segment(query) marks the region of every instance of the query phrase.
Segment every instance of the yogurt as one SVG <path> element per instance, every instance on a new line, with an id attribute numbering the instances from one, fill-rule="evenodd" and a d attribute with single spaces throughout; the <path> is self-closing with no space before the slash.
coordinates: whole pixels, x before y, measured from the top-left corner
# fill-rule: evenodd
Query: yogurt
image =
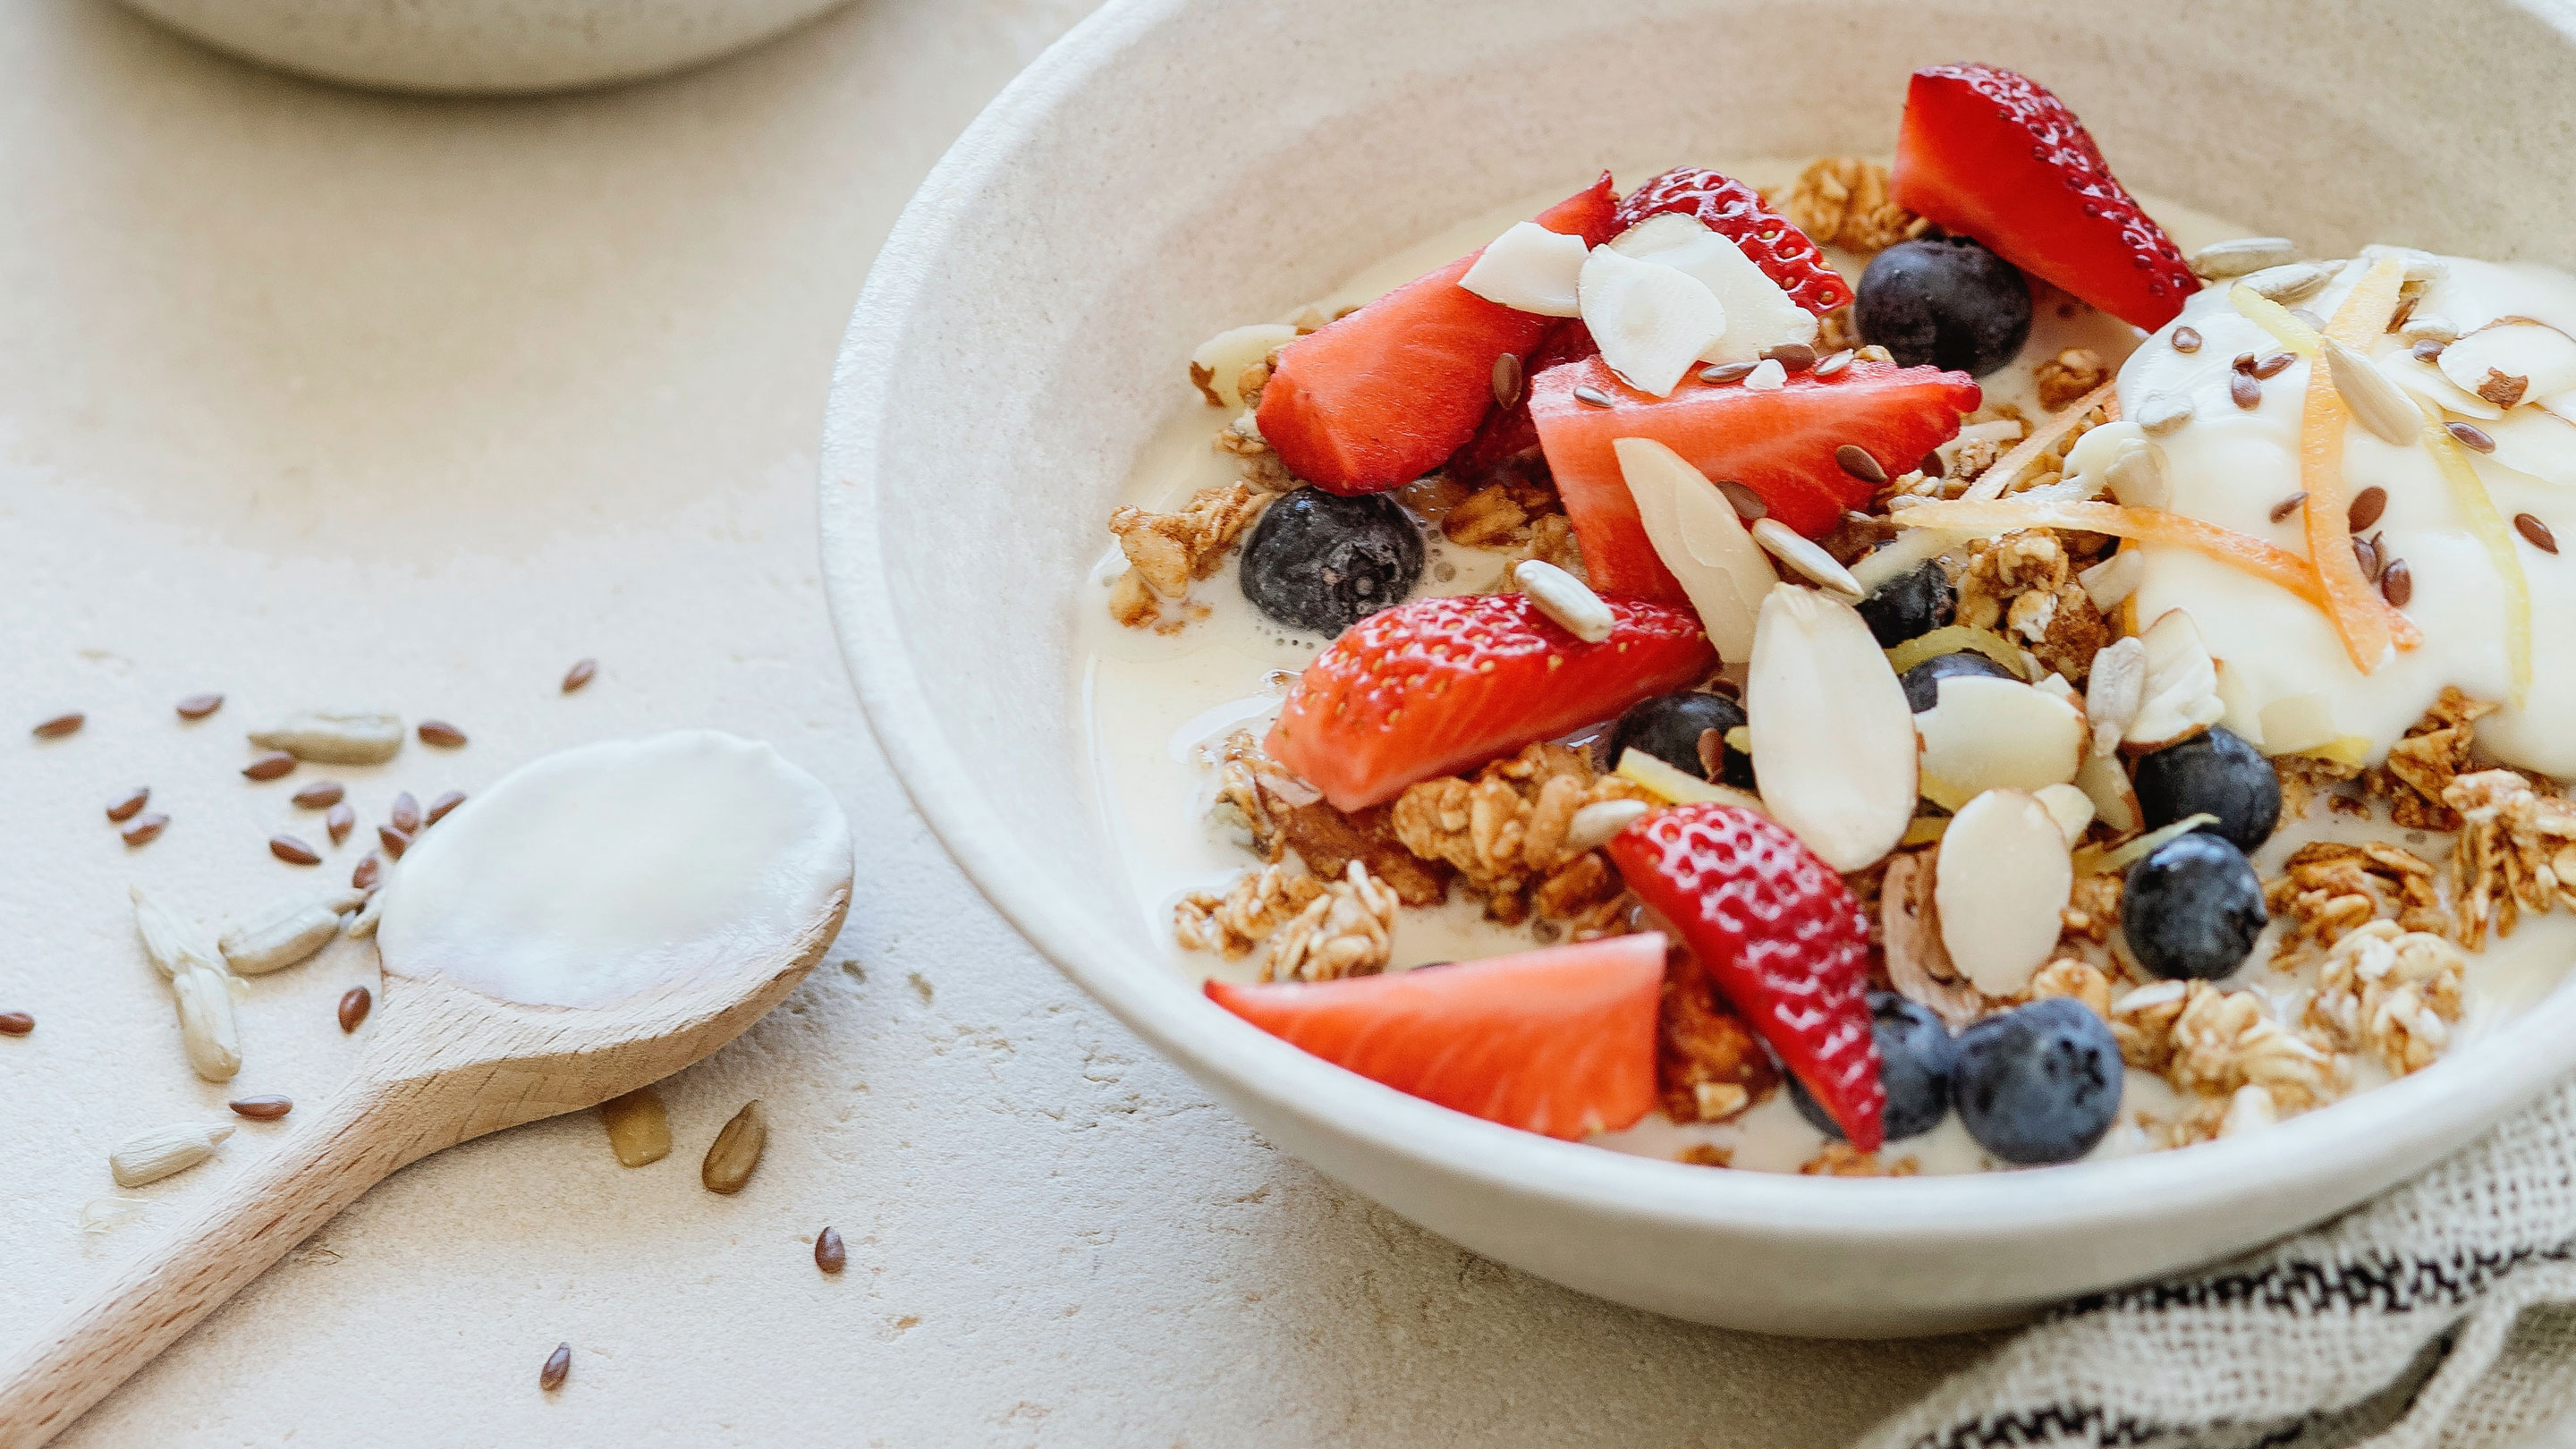
<path id="1" fill-rule="evenodd" d="M 2344 443 L 2347 497 L 2375 485 L 2387 491 L 2382 551 L 2409 564 L 2414 592 L 2404 611 L 2424 633 L 2421 647 L 2392 654 L 2367 675 L 2352 663 L 2325 615 L 2277 587 L 2198 553 L 2171 547 L 2144 547 L 2145 572 L 2136 597 L 2141 625 L 2174 607 L 2188 610 L 2220 667 L 2226 727 L 2274 753 L 2315 741 L 2266 741 L 2265 719 L 2307 712 L 2302 696 L 2324 707 L 2336 735 L 2364 738 L 2374 765 L 2449 685 L 2488 701 L 2509 699 L 2505 590 L 2485 548 L 2465 520 L 2431 452 L 2423 444 L 2392 445 L 2353 425 Z M 2297 449 L 2309 364 L 2298 360 L 2263 384 L 2260 406 L 2241 410 L 2228 398 L 2231 363 L 2239 354 L 2282 351 L 2272 335 L 2236 311 L 2221 283 L 2194 295 L 2174 322 L 2131 355 L 2118 377 L 2125 416 L 2157 393 L 2189 399 L 2193 419 L 2162 439 L 2173 487 L 2172 508 L 2306 556 L 2304 530 L 2296 512 L 2276 524 L 2270 512 L 2301 488 Z M 2501 762 L 2565 779 L 2576 768 L 2576 629 L 2576 559 L 2516 544 L 2531 595 L 2532 679 L 2528 698 L 2480 721 L 2477 743 Z M 2444 257 L 2443 273 L 2416 308 L 2468 330 L 2503 315 L 2526 315 L 2576 333 L 2576 279 L 2550 268 Z M 2562 536 L 2576 540 L 2576 492 L 2471 451 L 2471 462 L 2502 515 L 2533 514 Z M 2576 427 L 2526 404 L 2492 425 L 2576 469 Z M 2357 259 L 2305 307 L 2328 316 L 2367 266 Z M 2387 334 L 2371 350 L 2391 368 L 2413 367 L 2401 338 Z M 2205 339 L 2196 353 L 2175 350 L 2172 335 L 2188 325 Z"/>

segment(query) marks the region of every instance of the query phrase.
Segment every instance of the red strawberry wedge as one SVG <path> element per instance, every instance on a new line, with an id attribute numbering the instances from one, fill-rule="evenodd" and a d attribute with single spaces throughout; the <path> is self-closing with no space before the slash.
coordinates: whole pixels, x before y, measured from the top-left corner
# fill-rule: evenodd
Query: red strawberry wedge
<path id="1" fill-rule="evenodd" d="M 1891 181 L 1895 201 L 1951 231 L 1972 236 L 2017 266 L 2138 327 L 2153 331 L 2172 319 L 2200 285 L 2173 242 L 2112 175 L 2091 136 L 2058 98 L 2022 74 L 1983 64 L 1953 64 L 1918 70 L 1911 79 Z"/>
<path id="2" fill-rule="evenodd" d="M 1490 411 L 1472 439 L 1446 464 L 1450 476 L 1472 487 L 1484 487 L 1504 471 L 1541 455 L 1541 445 L 1531 412 L 1529 390 L 1525 381 L 1511 407 Z M 1558 319 L 1554 328 L 1525 359 L 1525 378 L 1532 378 L 1551 367 L 1599 355 L 1599 347 L 1580 318 Z"/>
<path id="3" fill-rule="evenodd" d="M 1492 403 L 1494 367 L 1503 353 L 1525 358 L 1548 334 L 1557 319 L 1518 311 L 1470 293 L 1458 285 L 1481 248 L 1282 348 L 1255 415 L 1261 434 L 1294 476 L 1338 494 L 1354 495 L 1396 488 L 1437 468 L 1473 436 Z M 1614 193 L 1607 172 L 1593 186 L 1537 216 L 1538 224 L 1596 245 L 1610 238 Z"/>
<path id="4" fill-rule="evenodd" d="M 1688 376 L 1670 397 L 1658 398 L 1628 388 L 1596 358 L 1548 370 L 1531 383 L 1531 409 L 1549 467 L 1581 546 L 1590 582 L 1600 592 L 1674 602 L 1686 597 L 1649 542 L 1612 446 L 1618 438 L 1639 437 L 1662 441 L 1714 481 L 1740 481 L 1762 497 L 1771 515 L 1811 538 L 1833 529 L 1846 509 L 1867 507 L 1877 487 L 1837 461 L 1840 446 L 1858 445 L 1891 477 L 1914 468 L 1927 452 L 1958 434 L 1961 414 L 1979 407 L 1982 389 L 1965 373 L 1855 361 L 1824 377 L 1798 372 L 1777 390 L 1755 391 L 1737 382 L 1710 384 Z M 1610 400 L 1607 408 L 1576 399 L 1580 387 Z"/>
<path id="5" fill-rule="evenodd" d="M 1613 718 L 1636 702 L 1698 682 L 1718 666 L 1717 655 L 1690 610 L 1631 600 L 1609 600 L 1616 626 L 1604 643 L 1583 643 L 1550 620 L 1523 594 L 1423 597 L 1367 616 L 1317 655 L 1292 691 L 1267 740 L 1267 751 L 1316 786 L 1334 807 L 1348 812 L 1391 798 L 1411 783 L 1468 768 L 1588 724 Z"/>
<path id="6" fill-rule="evenodd" d="M 1852 290 L 1826 261 L 1818 245 L 1793 223 L 1766 207 L 1753 187 L 1715 171 L 1697 168 L 1676 168 L 1648 180 L 1620 202 L 1615 217 L 1615 231 L 1622 231 L 1652 216 L 1673 212 L 1695 216 L 1712 230 L 1730 239 L 1801 307 L 1820 316 L 1853 301 Z"/>
<path id="7" fill-rule="evenodd" d="M 1545 948 L 1508 956 L 1326 982 L 1240 985 L 1210 980 L 1204 990 L 1220 1006 L 1290 1044 L 1388 1087 L 1489 1121 L 1566 1140 L 1632 1125 L 1654 1106 L 1657 1015 L 1666 954 L 1666 937 L 1648 933 Z"/>
<path id="8" fill-rule="evenodd" d="M 1866 991 L 1869 960 L 1868 929 L 1862 911 L 1841 878 L 1779 824 L 1752 810 L 1706 803 L 1654 812 L 1613 837 L 1606 847 L 1632 891 L 1673 926 L 1728 1000 L 1843 1129 L 1852 1146 L 1867 1153 L 1882 1145 L 1884 1091 Z"/>

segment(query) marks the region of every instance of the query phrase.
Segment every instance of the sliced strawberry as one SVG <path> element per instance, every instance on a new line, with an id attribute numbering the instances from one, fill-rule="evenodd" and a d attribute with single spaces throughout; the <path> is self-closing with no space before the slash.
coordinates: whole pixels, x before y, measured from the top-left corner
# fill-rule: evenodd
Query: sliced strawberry
<path id="1" fill-rule="evenodd" d="M 1824 377 L 1798 372 L 1778 390 L 1754 391 L 1737 382 L 1710 384 L 1688 377 L 1671 396 L 1660 399 L 1627 387 L 1597 358 L 1551 369 L 1531 382 L 1531 407 L 1551 473 L 1581 545 L 1591 584 L 1603 592 L 1674 602 L 1685 597 L 1644 532 L 1612 446 L 1618 437 L 1644 437 L 1665 443 L 1714 481 L 1737 480 L 1761 495 L 1771 515 L 1810 538 L 1831 530 L 1846 509 L 1867 507 L 1876 487 L 1837 462 L 1837 450 L 1846 443 L 1863 448 L 1889 477 L 1913 469 L 1927 452 L 1958 434 L 1961 414 L 1978 408 L 1982 390 L 1966 373 L 1856 361 Z M 1578 387 L 1610 400 L 1608 408 L 1577 400 Z"/>
<path id="2" fill-rule="evenodd" d="M 1502 1125 L 1565 1139 L 1631 1126 L 1655 1105 L 1656 1021 L 1666 954 L 1666 937 L 1648 933 L 1549 947 L 1520 954 L 1326 982 L 1240 985 L 1210 980 L 1204 990 L 1219 1006 L 1314 1055 L 1399 1091 Z"/>
<path id="3" fill-rule="evenodd" d="M 1717 656 L 1691 611 L 1631 600 L 1610 600 L 1615 629 L 1604 643 L 1584 644 L 1549 619 L 1523 594 L 1424 597 L 1383 610 L 1356 623 L 1311 662 L 1283 707 L 1265 745 L 1270 754 L 1314 784 L 1334 807 L 1349 812 L 1392 797 L 1409 784 L 1472 766 L 1618 714 L 1638 701 L 1695 683 L 1717 668 Z"/>
<path id="4" fill-rule="evenodd" d="M 2023 75 L 1986 64 L 1956 64 L 1919 69 L 1911 79 L 1891 181 L 1895 201 L 1953 232 L 1973 237 L 2021 268 L 2140 328 L 2153 331 L 2172 319 L 2200 285 L 2173 242 L 2111 174 L 2092 138 L 2062 101 Z"/>
<path id="5" fill-rule="evenodd" d="M 1793 223 L 1766 207 L 1753 187 L 1715 171 L 1697 168 L 1675 168 L 1645 182 L 1618 204 L 1613 234 L 1664 212 L 1691 215 L 1730 240 L 1803 308 L 1820 316 L 1853 301 L 1851 289 L 1825 259 L 1819 246 Z"/>
<path id="6" fill-rule="evenodd" d="M 1525 356 L 1540 344 L 1557 320 L 1494 303 L 1457 285 L 1482 248 L 1284 346 L 1264 388 L 1256 417 L 1261 434 L 1293 475 L 1341 495 L 1385 491 L 1429 473 L 1470 440 L 1492 403 L 1492 373 L 1500 355 Z M 1612 235 L 1613 190 L 1607 172 L 1593 186 L 1538 216 L 1539 225 L 1598 244 Z"/>
<path id="7" fill-rule="evenodd" d="M 1500 472 L 1540 455 L 1541 445 L 1530 409 L 1530 391 L 1525 382 L 1511 408 L 1490 410 L 1474 437 L 1447 463 L 1449 475 L 1473 487 L 1484 487 Z M 1580 318 L 1558 319 L 1547 337 L 1524 359 L 1525 378 L 1533 378 L 1550 367 L 1598 355 L 1600 350 Z"/>
<path id="8" fill-rule="evenodd" d="M 1875 1151 L 1881 1144 L 1884 1094 L 1868 996 L 1869 938 L 1864 914 L 1844 881 L 1784 828 L 1754 810 L 1702 803 L 1653 812 L 1613 837 L 1606 847 L 1632 891 L 1669 922 L 1730 1002 L 1832 1116 L 1858 1151 Z"/>

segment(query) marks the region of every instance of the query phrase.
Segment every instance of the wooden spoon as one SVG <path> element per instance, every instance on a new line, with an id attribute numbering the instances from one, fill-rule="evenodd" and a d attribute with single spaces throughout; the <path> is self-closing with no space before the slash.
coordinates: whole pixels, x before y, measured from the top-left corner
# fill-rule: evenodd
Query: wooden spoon
<path id="1" fill-rule="evenodd" d="M 383 991 L 362 1061 L 340 1091 L 265 1156 L 227 1179 L 186 1223 L 0 1368 L 0 1449 L 31 1449 L 46 1442 L 298 1243 L 392 1172 L 433 1152 L 485 1133 L 592 1106 L 676 1072 L 728 1042 L 789 994 L 838 933 L 851 890 L 848 826 L 824 787 L 765 747 L 704 731 L 570 749 L 516 772 L 424 834 L 385 889 Z M 554 860 L 579 889 L 550 900 L 525 877 L 530 861 Z M 598 959 L 602 942 L 630 946 L 623 959 Z M 695 952 L 685 938 L 693 920 L 706 925 Z M 546 974 L 546 961 L 578 963 L 577 972 Z M 568 867 L 567 847 L 591 852 Z"/>

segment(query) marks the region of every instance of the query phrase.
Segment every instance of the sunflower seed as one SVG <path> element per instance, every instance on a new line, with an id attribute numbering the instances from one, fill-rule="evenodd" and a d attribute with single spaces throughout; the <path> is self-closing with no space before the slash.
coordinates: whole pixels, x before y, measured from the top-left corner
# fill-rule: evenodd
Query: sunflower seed
<path id="1" fill-rule="evenodd" d="M 2447 432 L 2462 445 L 2482 454 L 2490 454 L 2494 452 L 2496 445 L 2492 437 L 2483 430 L 2472 424 L 2462 421 L 2452 421 L 2445 425 Z"/>
<path id="2" fill-rule="evenodd" d="M 138 933 L 148 958 L 166 979 L 173 979 L 182 968 L 197 966 L 221 972 L 224 968 L 217 944 L 198 928 L 186 922 L 148 896 L 140 886 L 129 886 L 129 896 Z"/>
<path id="3" fill-rule="evenodd" d="M 194 1072 L 207 1082 L 226 1082 L 239 1073 L 242 1059 L 233 1007 L 232 980 L 220 969 L 192 963 L 177 971 L 172 982 L 183 1049 Z"/>
<path id="4" fill-rule="evenodd" d="M 336 1013 L 338 1024 L 344 1033 L 353 1033 L 367 1018 L 372 1006 L 372 994 L 365 986 L 354 986 L 345 991 L 337 1004 Z"/>
<path id="5" fill-rule="evenodd" d="M 2413 444 L 2420 439 L 2423 415 L 2406 394 L 2363 354 L 2328 336 L 2320 336 L 2318 340 L 2333 386 L 2356 421 L 2381 440 L 2401 447 Z"/>
<path id="6" fill-rule="evenodd" d="M 1581 641 L 1597 644 L 1608 640 L 1618 622 L 1608 605 L 1583 582 L 1566 571 L 1544 561 L 1533 559 L 1518 563 L 1513 572 L 1514 583 L 1544 615 Z"/>
<path id="7" fill-rule="evenodd" d="M 1834 455 L 1837 463 L 1849 475 L 1875 485 L 1885 484 L 1888 476 L 1883 466 L 1866 450 L 1854 444 L 1846 443 L 1837 447 Z"/>
<path id="8" fill-rule="evenodd" d="M 655 1162 L 668 1155 L 671 1145 L 666 1109 L 656 1090 L 649 1085 L 606 1101 L 597 1108 L 616 1158 L 623 1167 L 634 1168 Z"/>
<path id="9" fill-rule="evenodd" d="M 1710 366 L 1701 370 L 1698 375 L 1701 381 L 1713 384 L 1721 384 L 1735 382 L 1750 374 L 1757 364 L 1753 362 L 1734 362 Z"/>
<path id="10" fill-rule="evenodd" d="M 2291 241 L 2282 237 L 2254 236 L 2221 241 L 2202 248 L 2190 255 L 2188 264 L 2193 273 L 2205 279 L 2218 280 L 2243 276 L 2286 264 L 2296 259 L 2296 249 Z"/>
<path id="11" fill-rule="evenodd" d="M 568 1375 L 571 1359 L 570 1343 L 562 1342 L 549 1355 L 542 1366 L 539 1380 L 541 1390 L 552 1391 L 561 1387 Z"/>
<path id="12" fill-rule="evenodd" d="M 840 1234 L 833 1227 L 825 1226 L 817 1235 L 814 1246 L 814 1259 L 819 1270 L 826 1274 L 840 1274 L 846 1266 L 846 1249 Z"/>
<path id="13" fill-rule="evenodd" d="M 376 933 L 381 916 L 385 895 L 381 892 L 372 892 L 366 896 L 364 906 L 347 920 L 344 931 L 349 939 L 363 939 L 371 937 Z"/>
<path id="14" fill-rule="evenodd" d="M 2196 410 L 2188 397 L 2170 393 L 2155 393 L 2140 403 L 2135 419 L 2148 434 L 2155 436 L 2165 436 L 2176 432 L 2192 419 Z"/>
<path id="15" fill-rule="evenodd" d="M 2229 380 L 2229 389 L 2231 401 L 2240 408 L 2250 410 L 2259 406 L 2262 398 L 2261 384 L 2246 373 L 2232 373 Z"/>
<path id="16" fill-rule="evenodd" d="M 310 783 L 298 789 L 291 797 L 291 803 L 298 807 L 308 809 L 322 809 L 341 802 L 344 796 L 344 787 L 337 781 L 323 780 Z"/>
<path id="17" fill-rule="evenodd" d="M 1648 808 L 1644 802 L 1633 800 L 1602 800 L 1582 807 L 1576 811 L 1568 827 L 1564 848 L 1570 852 L 1581 852 L 1601 845 L 1646 813 Z"/>
<path id="18" fill-rule="evenodd" d="M 702 1184 L 712 1192 L 731 1196 L 747 1184 L 765 1149 L 768 1128 L 757 1098 L 747 1103 L 722 1128 L 702 1161 Z"/>
<path id="19" fill-rule="evenodd" d="M 331 805 L 325 816 L 325 828 L 334 847 L 343 843 L 355 824 L 355 811 L 345 801 Z"/>
<path id="20" fill-rule="evenodd" d="M 1846 348 L 1829 354 L 1818 361 L 1810 371 L 1812 376 L 1819 377 L 1831 376 L 1846 367 L 1852 360 L 1854 355 L 1851 349 Z"/>
<path id="21" fill-rule="evenodd" d="M 206 692 L 189 695 L 178 701 L 175 707 L 177 714 L 183 719 L 194 720 L 203 718 L 217 711 L 224 702 L 225 696 L 218 692 Z"/>
<path id="22" fill-rule="evenodd" d="M 2240 283 L 2266 299 L 2285 305 L 2304 299 L 2326 286 L 2340 269 L 2335 263 L 2294 263 L 2265 267 L 2244 275 Z"/>
<path id="23" fill-rule="evenodd" d="M 319 896 L 284 898 L 228 926 L 217 943 L 228 966 L 239 975 L 271 973 L 310 958 L 339 934 L 342 914 L 363 904 L 363 893 L 353 889 Z"/>
<path id="24" fill-rule="evenodd" d="M 1868 594 L 1843 566 L 1821 547 L 1775 519 L 1765 518 L 1756 521 L 1748 528 L 1753 540 L 1766 552 L 1802 576 L 1848 601 L 1858 601 Z"/>
<path id="25" fill-rule="evenodd" d="M 404 854 L 411 842 L 411 836 L 389 824 L 380 824 L 377 828 L 378 837 L 385 854 L 391 858 L 398 859 Z"/>
<path id="26" fill-rule="evenodd" d="M 250 742 L 260 748 L 284 751 L 303 761 L 337 764 L 377 764 L 391 759 L 401 746 L 402 732 L 399 718 L 391 713 L 366 711 L 302 711 L 289 716 L 268 729 L 249 734 Z"/>
<path id="27" fill-rule="evenodd" d="M 79 730 L 85 722 L 85 715 L 78 712 L 69 712 L 46 719 L 33 727 L 31 732 L 35 737 L 49 739 L 67 736 Z"/>
<path id="28" fill-rule="evenodd" d="M 292 835 L 278 834 L 269 838 L 268 845 L 270 852 L 275 858 L 292 864 L 309 866 L 319 864 L 320 855 L 309 845 Z"/>
<path id="29" fill-rule="evenodd" d="M 561 681 L 561 692 L 570 693 L 579 690 L 593 679 L 597 671 L 597 661 L 593 658 L 583 658 L 571 666 Z"/>
<path id="30" fill-rule="evenodd" d="M 424 826 L 435 824 L 464 801 L 466 797 L 463 791 L 450 790 L 433 799 L 426 808 L 424 815 Z"/>
<path id="31" fill-rule="evenodd" d="M 229 1108 L 240 1116 L 253 1120 L 270 1121 L 282 1118 L 291 1112 L 293 1103 L 287 1096 L 270 1094 L 240 1098 L 228 1103 Z"/>
<path id="32" fill-rule="evenodd" d="M 125 844 L 133 846 L 145 845 L 158 838 L 170 821 L 170 817 L 165 813 L 154 812 L 141 815 L 126 824 L 120 833 Z"/>
<path id="33" fill-rule="evenodd" d="M 1760 494 L 1739 480 L 1718 480 L 1716 486 L 1728 500 L 1741 521 L 1748 524 L 1768 516 L 1768 503 Z"/>
<path id="34" fill-rule="evenodd" d="M 132 791 L 113 802 L 105 810 L 106 818 L 112 823 L 123 823 L 138 814 L 149 800 L 150 787 L 137 787 Z"/>
<path id="35" fill-rule="evenodd" d="M 1768 349 L 1760 354 L 1761 359 L 1776 361 L 1788 372 L 1805 371 L 1813 367 L 1817 359 L 1817 354 L 1813 347 L 1800 343 L 1787 343 Z"/>
<path id="36" fill-rule="evenodd" d="M 21 1011 L 0 1012 L 0 1035 L 22 1037 L 32 1033 L 36 1022 L 31 1014 Z"/>
<path id="37" fill-rule="evenodd" d="M 423 743 L 442 748 L 453 748 L 460 747 L 467 743 L 467 736 L 454 725 L 438 720 L 424 720 L 418 725 L 416 732 Z"/>
<path id="38" fill-rule="evenodd" d="M 2303 490 L 2290 495 L 2274 505 L 2269 514 L 2270 520 L 2275 524 L 2284 522 L 2300 510 L 2308 496 L 2307 491 Z"/>
<path id="39" fill-rule="evenodd" d="M 2391 606 L 2402 608 L 2411 600 L 2412 592 L 2411 568 L 2403 558 L 2388 561 L 2379 576 L 2380 591 Z"/>
<path id="40" fill-rule="evenodd" d="M 1520 357 L 1505 351 L 1497 356 L 1492 368 L 1490 382 L 1492 396 L 1496 405 L 1504 409 L 1510 409 L 1519 401 L 1523 380 L 1523 371 Z M 567 676 L 567 690 L 575 687 Z"/>
<path id="41" fill-rule="evenodd" d="M 2171 344 L 2176 351 L 2185 354 L 2197 353 L 2204 344 L 2202 334 L 2196 329 L 2186 325 L 2176 328 L 2171 337 Z"/>
<path id="42" fill-rule="evenodd" d="M 235 1129 L 229 1124 L 183 1123 L 144 1131 L 123 1141 L 110 1155 L 111 1172 L 119 1187 L 132 1188 L 147 1185 L 204 1162 Z"/>
<path id="43" fill-rule="evenodd" d="M 1573 389 L 1572 395 L 1579 403 L 1598 408 L 1608 408 L 1614 405 L 1609 395 L 1596 388 L 1588 386 L 1578 386 Z"/>
<path id="44" fill-rule="evenodd" d="M 295 769 L 298 762 L 297 755 L 281 750 L 260 754 L 242 768 L 241 774 L 255 781 L 267 781 L 282 777 Z"/>
<path id="45" fill-rule="evenodd" d="M 2535 515 L 2525 512 L 2516 515 L 2513 521 L 2518 532 L 2535 547 L 2550 555 L 2556 555 L 2559 551 L 2553 532 L 2546 523 Z"/>
<path id="46" fill-rule="evenodd" d="M 421 824 L 421 813 L 417 800 L 409 791 L 402 791 L 396 796 L 389 810 L 389 821 L 397 829 L 408 835 L 416 834 Z"/>

